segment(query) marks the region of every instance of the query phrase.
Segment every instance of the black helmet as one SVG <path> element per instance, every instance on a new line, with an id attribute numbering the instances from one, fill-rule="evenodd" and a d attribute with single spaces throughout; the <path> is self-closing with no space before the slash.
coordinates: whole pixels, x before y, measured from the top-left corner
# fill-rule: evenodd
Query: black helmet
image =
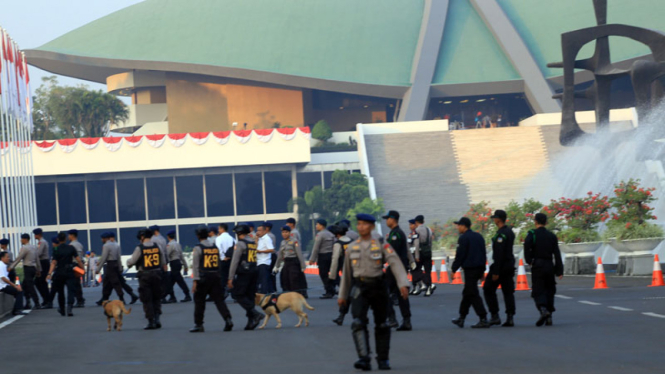
<path id="1" fill-rule="evenodd" d="M 240 224 L 242 225 L 235 226 L 233 230 L 237 235 L 245 235 L 250 233 L 250 229 L 248 225 Z"/>
<path id="2" fill-rule="evenodd" d="M 147 238 L 151 238 L 153 234 L 152 231 L 146 228 L 142 229 L 140 229 L 137 234 L 137 239 L 142 240 L 140 239 Z"/>
<path id="3" fill-rule="evenodd" d="M 342 226 L 336 225 L 332 225 L 327 228 L 333 235 L 343 235 L 347 232 L 346 231 Z"/>
<path id="4" fill-rule="evenodd" d="M 201 225 L 195 229 L 195 233 L 197 237 L 197 238 L 201 239 L 202 238 L 207 238 L 209 233 L 209 230 L 207 226 Z"/>

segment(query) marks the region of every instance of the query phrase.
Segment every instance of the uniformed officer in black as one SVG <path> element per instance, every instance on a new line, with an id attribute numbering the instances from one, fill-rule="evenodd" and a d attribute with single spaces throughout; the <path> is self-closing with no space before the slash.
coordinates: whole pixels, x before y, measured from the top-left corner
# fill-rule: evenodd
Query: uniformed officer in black
<path id="1" fill-rule="evenodd" d="M 248 225 L 238 225 L 234 229 L 238 239 L 234 250 L 229 273 L 227 287 L 232 291 L 234 298 L 242 308 L 246 310 L 246 315 L 248 319 L 245 330 L 254 330 L 265 316 L 261 313 L 256 311 L 255 306 L 255 298 L 258 279 L 257 258 L 257 244 L 249 237 L 250 229 Z"/>
<path id="2" fill-rule="evenodd" d="M 54 245 L 54 252 L 53 257 L 48 274 L 47 280 L 53 279 L 53 284 L 55 291 L 58 295 L 58 312 L 63 316 L 73 316 L 73 309 L 76 291 L 76 282 L 80 283 L 79 278 L 74 275 L 73 269 L 76 264 L 83 269 L 84 267 L 81 259 L 78 254 L 78 251 L 72 246 L 66 243 L 67 238 L 65 232 L 61 232 L 57 235 L 57 239 L 52 241 Z M 66 312 L 65 310 L 65 286 L 67 289 L 67 297 Z"/>
<path id="3" fill-rule="evenodd" d="M 199 332 L 204 332 L 203 322 L 207 295 L 211 296 L 220 314 L 226 322 L 224 331 L 232 331 L 233 324 L 230 312 L 224 300 L 224 290 L 222 286 L 220 266 L 221 266 L 220 252 L 216 245 L 208 239 L 209 230 L 203 225 L 194 231 L 200 243 L 193 248 L 192 255 L 192 268 L 193 280 L 192 292 L 194 295 L 194 318 L 195 326 L 189 331 L 194 333 Z"/>
<path id="4" fill-rule="evenodd" d="M 140 229 L 137 234 L 137 238 L 140 243 L 135 249 L 131 257 L 127 262 L 128 267 L 136 266 L 138 271 L 139 287 L 139 296 L 142 303 L 146 319 L 149 321 L 144 330 L 152 330 L 161 328 L 161 324 L 160 317 L 161 313 L 162 285 L 162 275 L 166 270 L 167 265 L 163 253 L 158 245 L 151 240 L 153 233 L 150 229 Z"/>
<path id="5" fill-rule="evenodd" d="M 327 229 L 336 236 L 336 240 L 333 246 L 333 253 L 330 272 L 328 277 L 332 280 L 336 279 L 340 281 L 339 272 L 343 269 L 346 251 L 349 245 L 353 242 L 346 234 L 348 229 L 345 224 L 340 223 L 339 225 L 332 225 Z M 339 314 L 337 318 L 332 321 L 339 326 L 343 325 L 344 318 L 348 313 L 351 300 L 347 300 L 347 303 L 339 307 Z"/>
<path id="6" fill-rule="evenodd" d="M 486 318 L 487 314 L 478 290 L 478 282 L 483 278 L 486 262 L 486 250 L 485 241 L 482 235 L 471 230 L 471 222 L 467 217 L 463 217 L 458 221 L 453 223 L 457 225 L 460 235 L 458 241 L 456 255 L 452 267 L 453 274 L 461 267 L 464 271 L 464 283 L 463 296 L 459 310 L 459 317 L 451 322 L 461 328 L 464 326 L 464 321 L 472 305 L 480 320 L 477 324 L 472 326 L 472 328 L 488 328 L 490 326 Z"/>
<path id="7" fill-rule="evenodd" d="M 530 230 L 524 242 L 524 254 L 526 262 L 531 265 L 532 275 L 532 297 L 541 315 L 535 326 L 541 326 L 545 323 L 548 327 L 552 325 L 552 314 L 555 310 L 554 305 L 554 299 L 556 291 L 556 281 L 555 277 L 563 278 L 563 265 L 559 248 L 557 236 L 545 228 L 548 217 L 542 213 L 535 214 L 535 230 Z"/>
<path id="8" fill-rule="evenodd" d="M 355 362 L 354 367 L 363 370 L 371 370 L 369 336 L 367 326 L 369 322 L 367 316 L 369 309 L 373 311 L 375 326 L 375 339 L 378 365 L 380 370 L 390 370 L 389 360 L 390 340 L 391 329 L 386 322 L 389 298 L 383 271 L 383 265 L 387 262 L 396 280 L 402 298 L 408 298 L 408 290 L 409 284 L 406 272 L 398 256 L 389 244 L 382 244 L 372 236 L 372 232 L 375 227 L 375 218 L 367 214 L 358 214 L 356 217 L 358 221 L 357 227 L 360 238 L 349 245 L 346 253 L 338 301 L 338 305 L 343 306 L 347 301 L 350 294 L 352 299 L 351 310 L 354 319 L 352 325 L 352 334 L 359 360 Z"/>
<path id="9" fill-rule="evenodd" d="M 500 284 L 503 293 L 506 310 L 507 319 L 503 326 L 510 327 L 514 326 L 513 317 L 516 311 L 514 294 L 515 286 L 514 282 L 515 266 L 515 260 L 513 252 L 513 247 L 515 236 L 511 228 L 506 225 L 507 213 L 502 210 L 497 210 L 491 217 L 498 228 L 498 231 L 492 239 L 493 261 L 483 287 L 485 301 L 491 314 L 490 325 L 501 325 L 501 320 L 499 314 L 499 306 L 496 294 L 496 291 Z"/>
<path id="10" fill-rule="evenodd" d="M 415 262 L 407 246 L 407 236 L 399 226 L 400 213 L 391 209 L 388 214 L 382 217 L 385 220 L 386 224 L 391 230 L 386 237 L 387 241 L 395 251 L 401 260 L 404 269 L 415 268 Z M 386 281 L 388 288 L 390 294 L 397 298 L 399 307 L 403 320 L 402 325 L 397 328 L 397 331 L 412 331 L 410 305 L 409 300 L 399 297 L 400 292 L 392 272 L 386 269 Z M 388 302 L 388 308 L 389 316 L 388 320 L 391 327 L 398 327 L 392 302 Z"/>

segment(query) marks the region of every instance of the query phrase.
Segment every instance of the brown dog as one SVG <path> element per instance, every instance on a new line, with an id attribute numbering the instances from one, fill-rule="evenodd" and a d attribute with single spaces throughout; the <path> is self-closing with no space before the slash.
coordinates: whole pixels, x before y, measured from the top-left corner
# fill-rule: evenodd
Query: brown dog
<path id="1" fill-rule="evenodd" d="M 277 320 L 277 324 L 276 328 L 281 328 L 282 324 L 279 313 L 287 309 L 291 309 L 298 316 L 299 320 L 298 324 L 294 327 L 300 327 L 304 319 L 306 327 L 309 325 L 308 315 L 303 311 L 303 307 L 313 311 L 315 309 L 309 305 L 301 294 L 296 292 L 288 292 L 280 294 L 268 295 L 268 297 L 264 294 L 256 294 L 255 300 L 255 304 L 265 310 L 266 316 L 262 324 L 258 329 L 263 329 L 272 315 Z"/>
<path id="2" fill-rule="evenodd" d="M 111 331 L 111 318 L 115 319 L 114 328 L 115 330 L 120 331 L 122 330 L 123 318 L 123 314 L 131 314 L 131 308 L 126 310 L 124 303 L 119 300 L 107 301 L 109 300 L 103 302 L 102 306 L 103 306 L 105 316 L 107 317 L 107 321 L 108 325 L 107 331 Z"/>

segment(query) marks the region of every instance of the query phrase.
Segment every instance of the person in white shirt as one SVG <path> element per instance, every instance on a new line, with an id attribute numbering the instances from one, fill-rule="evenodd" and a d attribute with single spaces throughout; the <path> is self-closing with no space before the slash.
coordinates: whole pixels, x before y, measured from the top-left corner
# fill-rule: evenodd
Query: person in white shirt
<path id="1" fill-rule="evenodd" d="M 0 292 L 5 293 L 11 295 L 15 297 L 15 301 L 13 311 L 13 315 L 21 315 L 26 314 L 22 312 L 23 306 L 23 293 L 20 285 L 13 283 L 9 278 L 9 273 L 7 269 L 10 262 L 10 258 L 8 252 L 0 252 Z"/>
<path id="2" fill-rule="evenodd" d="M 231 259 L 233 255 L 233 250 L 235 245 L 235 241 L 233 237 L 228 233 L 228 225 L 224 223 L 220 223 L 218 227 L 219 236 L 217 236 L 215 243 L 220 252 L 220 257 L 222 261 L 221 266 L 221 270 L 222 276 L 223 286 L 226 287 L 226 281 L 228 278 L 228 274 L 230 267 Z"/>
<path id="3" fill-rule="evenodd" d="M 258 283 L 259 281 L 258 289 L 259 289 L 258 293 L 265 294 L 269 294 L 271 289 L 271 254 L 275 252 L 271 238 L 267 235 L 268 229 L 262 224 L 257 227 L 257 235 L 259 238 L 257 251 Z"/>

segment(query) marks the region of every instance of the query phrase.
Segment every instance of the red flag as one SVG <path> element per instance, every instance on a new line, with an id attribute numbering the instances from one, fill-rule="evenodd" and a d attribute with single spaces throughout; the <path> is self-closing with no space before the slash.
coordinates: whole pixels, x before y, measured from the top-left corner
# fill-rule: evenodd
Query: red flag
<path id="1" fill-rule="evenodd" d="M 11 63 L 15 62 L 14 61 L 12 44 L 9 40 L 7 43 L 7 55 L 6 59 Z"/>

